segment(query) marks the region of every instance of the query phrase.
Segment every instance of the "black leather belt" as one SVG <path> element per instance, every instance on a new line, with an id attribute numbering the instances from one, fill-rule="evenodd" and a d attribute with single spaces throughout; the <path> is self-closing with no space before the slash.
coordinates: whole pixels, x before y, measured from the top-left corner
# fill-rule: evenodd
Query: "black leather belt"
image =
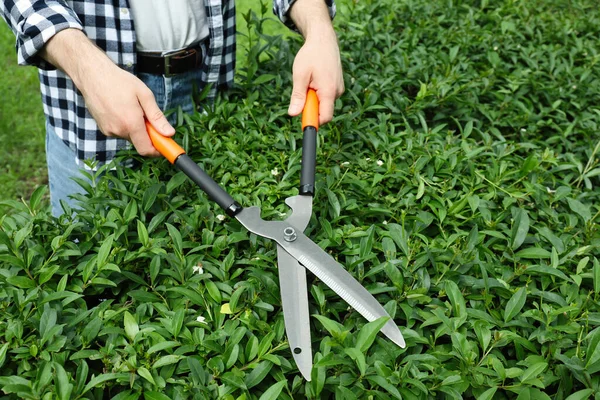
<path id="1" fill-rule="evenodd" d="M 137 54 L 137 72 L 159 75 L 174 75 L 184 73 L 199 68 L 202 64 L 206 46 L 206 42 L 201 42 L 195 46 L 175 52 L 163 55 L 156 53 L 146 52 Z"/>

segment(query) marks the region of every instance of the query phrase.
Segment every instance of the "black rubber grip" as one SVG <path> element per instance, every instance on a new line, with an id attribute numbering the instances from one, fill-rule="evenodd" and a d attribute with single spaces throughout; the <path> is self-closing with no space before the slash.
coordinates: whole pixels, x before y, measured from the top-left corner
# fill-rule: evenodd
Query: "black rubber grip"
<path id="1" fill-rule="evenodd" d="M 242 210 L 241 206 L 203 170 L 186 154 L 182 154 L 175 160 L 174 164 L 190 178 L 194 182 L 214 201 L 230 216 L 234 216 Z"/>
<path id="2" fill-rule="evenodd" d="M 307 126 L 303 131 L 302 158 L 301 170 L 300 191 L 300 195 L 314 195 L 315 172 L 316 160 L 317 130 L 314 126 Z"/>

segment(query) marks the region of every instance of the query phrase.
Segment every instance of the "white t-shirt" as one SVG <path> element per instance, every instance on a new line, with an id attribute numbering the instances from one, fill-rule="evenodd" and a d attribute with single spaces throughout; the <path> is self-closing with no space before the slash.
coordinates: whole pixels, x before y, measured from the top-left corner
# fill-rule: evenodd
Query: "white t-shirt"
<path id="1" fill-rule="evenodd" d="M 129 0 L 135 29 L 137 50 L 141 52 L 168 52 L 187 48 L 209 36 L 207 16 L 203 0 Z"/>

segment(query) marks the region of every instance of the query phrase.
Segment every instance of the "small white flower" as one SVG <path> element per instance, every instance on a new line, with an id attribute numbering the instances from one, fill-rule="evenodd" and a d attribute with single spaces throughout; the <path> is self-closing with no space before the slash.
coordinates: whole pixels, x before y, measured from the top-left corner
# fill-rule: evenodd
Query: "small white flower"
<path id="1" fill-rule="evenodd" d="M 573 89 L 577 89 L 577 85 L 573 85 L 572 88 Z"/>
<path id="2" fill-rule="evenodd" d="M 256 257 L 251 260 L 253 261 L 257 261 L 261 259 L 258 257 Z"/>
<path id="3" fill-rule="evenodd" d="M 556 190 L 554 190 L 548 187 L 546 187 L 548 193 L 551 194 L 557 193 L 556 192 Z"/>
<path id="4" fill-rule="evenodd" d="M 371 161 L 371 158 L 366 158 L 365 161 Z"/>
<path id="5" fill-rule="evenodd" d="M 384 225 L 387 225 L 388 223 L 385 219 L 383 222 Z"/>
<path id="6" fill-rule="evenodd" d="M 344 162 L 343 163 L 342 161 L 341 166 L 346 167 L 350 165 L 351 164 L 347 161 Z"/>
<path id="7" fill-rule="evenodd" d="M 275 169 L 271 170 L 271 174 L 274 176 L 278 176 L 279 174 L 279 172 L 277 168 L 273 168 Z"/>
<path id="8" fill-rule="evenodd" d="M 201 323 L 205 323 L 206 321 L 205 317 L 203 316 L 198 316 L 196 320 L 197 322 Z"/>
<path id="9" fill-rule="evenodd" d="M 378 160 L 377 163 L 378 166 L 381 166 L 385 163 L 381 160 Z"/>
<path id="10" fill-rule="evenodd" d="M 498 50 L 498 46 L 494 46 L 493 50 L 496 51 Z"/>
<path id="11" fill-rule="evenodd" d="M 225 216 L 220 214 L 215 217 L 220 221 L 223 221 L 225 218 Z"/>
<path id="12" fill-rule="evenodd" d="M 193 267 L 193 271 L 194 273 L 203 274 L 203 270 L 202 263 L 201 265 L 200 263 Z"/>
<path id="13" fill-rule="evenodd" d="M 522 127 L 521 132 L 526 132 L 526 130 L 527 129 L 523 128 Z"/>

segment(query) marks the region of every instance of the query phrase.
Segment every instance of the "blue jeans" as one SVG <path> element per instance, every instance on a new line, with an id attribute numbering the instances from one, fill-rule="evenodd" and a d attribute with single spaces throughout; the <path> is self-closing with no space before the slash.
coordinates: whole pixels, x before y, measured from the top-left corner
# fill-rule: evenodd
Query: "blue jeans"
<path id="1" fill-rule="evenodd" d="M 86 192 L 72 178 L 76 177 L 86 179 L 79 170 L 85 167 L 77 164 L 75 151 L 68 147 L 57 135 L 49 123 L 46 123 L 46 150 L 52 214 L 57 217 L 63 214 L 63 210 L 60 204 L 61 200 L 66 202 L 72 208 L 77 208 L 77 202 L 69 197 L 73 194 Z M 180 107 L 187 114 L 194 112 L 193 92 L 194 86 L 200 82 L 200 69 L 175 76 L 168 77 L 160 75 L 154 75 L 143 73 L 138 74 L 138 78 L 142 80 L 153 92 L 158 105 L 163 111 Z M 167 118 L 173 126 L 176 121 L 176 112 Z"/>

